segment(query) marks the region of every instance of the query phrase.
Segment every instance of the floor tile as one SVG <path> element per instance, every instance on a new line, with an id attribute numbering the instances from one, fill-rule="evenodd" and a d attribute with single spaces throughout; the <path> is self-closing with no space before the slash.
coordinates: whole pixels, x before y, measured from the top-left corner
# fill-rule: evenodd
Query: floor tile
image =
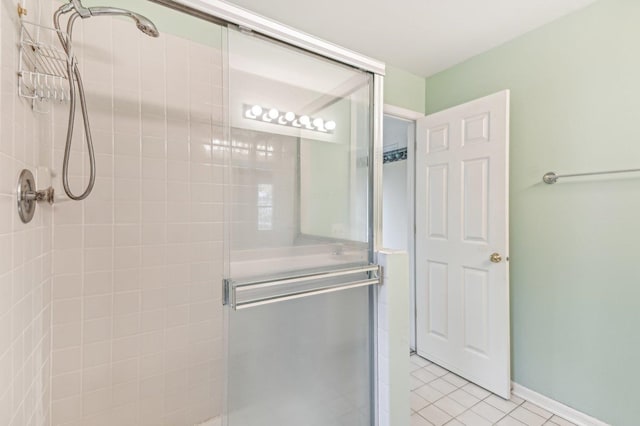
<path id="1" fill-rule="evenodd" d="M 491 426 L 493 423 L 490 421 L 477 414 L 472 411 L 467 411 L 456 418 L 461 421 L 465 426 Z"/>
<path id="2" fill-rule="evenodd" d="M 510 416 L 529 426 L 541 426 L 548 420 L 522 407 L 519 407 L 510 413 Z"/>
<path id="3" fill-rule="evenodd" d="M 409 358 L 412 363 L 421 367 L 425 367 L 430 365 L 433 364 L 429 361 L 417 355 L 413 355 Z"/>
<path id="4" fill-rule="evenodd" d="M 453 418 L 451 416 L 433 405 L 431 405 L 423 409 L 418 412 L 420 415 L 436 426 L 442 426 Z"/>
<path id="5" fill-rule="evenodd" d="M 499 426 L 527 426 L 510 416 L 506 416 L 497 423 L 495 423 Z"/>
<path id="6" fill-rule="evenodd" d="M 502 411 L 483 401 L 470 408 L 472 411 L 478 414 L 484 418 L 492 422 L 496 422 L 505 416 L 505 413 Z"/>
<path id="7" fill-rule="evenodd" d="M 457 388 L 448 382 L 446 381 L 441 378 L 438 379 L 433 381 L 429 383 L 429 385 L 445 395 L 450 393 L 456 390 Z"/>
<path id="8" fill-rule="evenodd" d="M 428 366 L 427 365 L 426 370 L 427 370 L 439 377 L 449 373 L 448 370 L 445 369 L 435 364 L 433 364 Z"/>
<path id="9" fill-rule="evenodd" d="M 514 402 L 517 405 L 521 405 L 525 400 L 517 396 L 512 393 L 511 396 L 510 401 Z"/>
<path id="10" fill-rule="evenodd" d="M 412 392 L 410 396 L 410 408 L 414 411 L 418 411 L 430 404 L 429 401 L 426 400 L 417 394 L 413 392 Z"/>
<path id="11" fill-rule="evenodd" d="M 413 391 L 421 397 L 432 403 L 445 396 L 440 392 L 427 384 Z"/>
<path id="12" fill-rule="evenodd" d="M 411 426 L 488 426 L 492 425 L 507 426 L 576 426 L 576 425 L 555 415 L 544 409 L 514 395 L 509 401 L 501 398 L 429 361 L 413 355 L 410 378 L 411 392 Z"/>
<path id="13" fill-rule="evenodd" d="M 514 402 L 504 399 L 495 395 L 491 395 L 484 400 L 484 401 L 493 406 L 497 408 L 505 413 L 509 413 L 514 410 L 517 406 Z"/>
<path id="14" fill-rule="evenodd" d="M 449 373 L 442 376 L 443 379 L 457 387 L 461 387 L 469 383 L 468 381 L 453 373 Z"/>
<path id="15" fill-rule="evenodd" d="M 447 396 L 435 402 L 434 405 L 453 417 L 459 416 L 461 414 L 466 410 L 466 408 Z"/>
<path id="16" fill-rule="evenodd" d="M 488 391 L 472 383 L 468 383 L 468 384 L 463 386 L 462 389 L 468 393 L 482 400 L 492 394 Z"/>
<path id="17" fill-rule="evenodd" d="M 461 389 L 459 389 L 448 395 L 448 396 L 455 401 L 464 407 L 469 408 L 475 405 L 481 401 L 465 391 Z"/>
<path id="18" fill-rule="evenodd" d="M 433 424 L 429 422 L 417 413 L 413 413 L 411 417 L 411 426 L 433 426 Z"/>
<path id="19" fill-rule="evenodd" d="M 412 391 L 422 386 L 424 386 L 425 383 L 420 380 L 414 376 L 410 376 L 410 388 Z"/>
<path id="20" fill-rule="evenodd" d="M 423 368 L 423 366 L 421 366 L 412 362 L 410 362 L 409 371 L 412 372 Z"/>
<path id="21" fill-rule="evenodd" d="M 438 377 L 429 371 L 423 368 L 410 373 L 415 377 L 416 377 L 425 383 L 428 383 L 433 381 L 437 379 Z"/>
<path id="22" fill-rule="evenodd" d="M 544 409 L 538 406 L 527 401 L 523 402 L 522 407 L 546 419 L 547 420 L 551 418 L 553 414 Z"/>

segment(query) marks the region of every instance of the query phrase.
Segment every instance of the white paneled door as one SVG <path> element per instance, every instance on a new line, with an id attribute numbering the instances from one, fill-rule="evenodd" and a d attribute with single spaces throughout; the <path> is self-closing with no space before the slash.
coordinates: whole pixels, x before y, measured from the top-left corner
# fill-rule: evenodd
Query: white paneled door
<path id="1" fill-rule="evenodd" d="M 506 399 L 510 396 L 509 279 L 508 270 L 508 152 L 509 130 L 509 91 L 504 91 L 424 117 L 417 122 L 416 176 L 416 261 L 417 353 L 437 363 Z"/>

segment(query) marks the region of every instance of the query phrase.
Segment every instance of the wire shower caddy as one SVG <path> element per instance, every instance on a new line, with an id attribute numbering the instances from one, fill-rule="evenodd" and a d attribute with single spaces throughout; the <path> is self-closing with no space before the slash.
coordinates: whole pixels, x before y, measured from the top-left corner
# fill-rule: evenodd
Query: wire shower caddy
<path id="1" fill-rule="evenodd" d="M 53 44 L 58 42 L 58 34 L 68 41 L 68 34 L 55 29 L 22 20 L 20 35 L 20 47 L 18 77 L 18 92 L 21 97 L 31 100 L 33 109 L 45 113 L 37 108 L 37 101 L 54 101 L 65 103 L 69 101 L 70 95 L 67 67 L 69 62 L 75 65 L 76 59 L 73 53 L 68 54 L 61 48 Z"/>

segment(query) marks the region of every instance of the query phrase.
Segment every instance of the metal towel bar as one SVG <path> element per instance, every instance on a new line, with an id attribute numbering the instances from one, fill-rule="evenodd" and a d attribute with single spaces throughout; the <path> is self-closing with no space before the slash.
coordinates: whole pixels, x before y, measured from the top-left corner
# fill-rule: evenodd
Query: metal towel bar
<path id="1" fill-rule="evenodd" d="M 224 292 L 223 297 L 224 304 L 230 306 L 236 310 L 277 302 L 360 287 L 380 284 L 381 280 L 380 268 L 377 264 L 344 269 L 264 280 L 238 281 L 231 279 L 222 280 Z"/>
<path id="2" fill-rule="evenodd" d="M 640 172 L 640 169 L 626 169 L 622 170 L 604 171 L 595 172 L 591 172 L 568 174 L 557 174 L 554 172 L 550 172 L 546 173 L 543 177 L 543 182 L 548 184 L 552 184 L 556 183 L 558 179 L 562 178 L 587 176 L 596 175 L 614 174 L 625 173 Z"/>

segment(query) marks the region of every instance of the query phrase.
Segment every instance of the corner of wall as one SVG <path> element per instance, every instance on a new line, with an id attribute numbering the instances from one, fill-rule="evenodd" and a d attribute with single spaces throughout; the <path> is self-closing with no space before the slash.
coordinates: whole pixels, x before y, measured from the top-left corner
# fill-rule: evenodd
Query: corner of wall
<path id="1" fill-rule="evenodd" d="M 31 102 L 19 97 L 15 80 L 18 67 L 18 53 L 20 22 L 13 2 L 2 2 L 0 9 L 1 44 L 0 61 L 1 84 L 0 89 L 0 172 L 2 179 L 0 186 L 0 372 L 0 424 L 10 426 L 45 426 L 50 424 L 50 413 L 51 283 L 52 261 L 51 241 L 52 215 L 50 208 L 39 205 L 31 222 L 27 224 L 21 223 L 16 207 L 15 185 L 22 169 L 30 169 L 37 177 L 39 187 L 42 181 L 41 166 L 46 166 L 49 146 L 48 136 L 39 131 L 40 125 L 46 118 L 31 110 Z M 38 15 L 38 9 L 46 9 L 50 2 L 35 2 L 29 10 L 29 17 Z"/>
<path id="2" fill-rule="evenodd" d="M 425 110 L 425 93 L 426 79 L 396 67 L 387 65 L 386 70 L 384 90 L 384 103 L 423 113 Z"/>

